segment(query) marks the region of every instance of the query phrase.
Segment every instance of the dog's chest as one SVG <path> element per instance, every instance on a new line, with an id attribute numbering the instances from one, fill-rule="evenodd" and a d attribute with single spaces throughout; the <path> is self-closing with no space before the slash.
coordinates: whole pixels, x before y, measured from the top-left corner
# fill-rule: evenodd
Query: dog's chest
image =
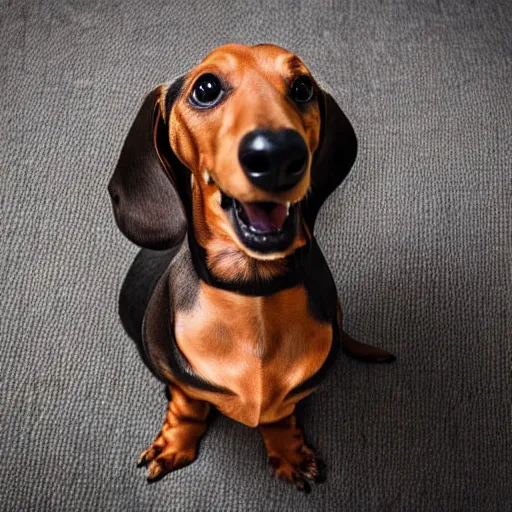
<path id="1" fill-rule="evenodd" d="M 249 297 L 202 285 L 192 311 L 176 311 L 174 321 L 175 339 L 180 349 L 195 371 L 207 381 L 231 390 L 232 395 L 209 393 L 204 398 L 211 402 L 225 414 L 243 423 L 253 426 L 263 422 L 275 421 L 293 409 L 293 404 L 305 394 L 288 399 L 288 393 L 319 370 L 328 354 L 332 343 L 332 324 L 318 321 L 309 313 L 307 292 L 303 287 L 299 286 L 279 292 L 269 297 Z"/>

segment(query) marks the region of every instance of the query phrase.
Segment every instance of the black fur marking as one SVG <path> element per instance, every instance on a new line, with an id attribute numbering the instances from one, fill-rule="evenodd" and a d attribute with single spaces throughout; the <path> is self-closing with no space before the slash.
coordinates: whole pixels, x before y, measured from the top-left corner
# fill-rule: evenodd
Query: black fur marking
<path id="1" fill-rule="evenodd" d="M 177 253 L 177 248 L 164 251 L 155 251 L 147 249 L 143 249 L 138 253 L 125 278 L 119 297 L 119 313 L 122 325 L 127 333 L 134 341 L 141 357 L 147 366 L 156 374 L 149 360 L 144 347 L 142 337 L 142 327 L 145 314 L 156 285 Z"/>
<path id="2" fill-rule="evenodd" d="M 168 119 L 171 110 L 174 103 L 182 92 L 183 85 L 185 80 L 185 76 L 181 76 L 174 81 L 169 87 L 166 94 L 165 102 L 166 118 Z"/>
<path id="3" fill-rule="evenodd" d="M 199 279 L 194 269 L 190 253 L 187 242 L 185 241 L 170 268 L 169 275 L 169 291 L 175 311 L 178 310 L 189 311 L 193 309 L 199 292 Z"/>
<path id="4" fill-rule="evenodd" d="M 312 233 L 314 232 L 314 226 L 317 215 L 322 205 L 329 195 L 338 187 L 348 174 L 356 158 L 357 152 L 357 138 L 350 122 L 332 97 L 326 91 L 318 91 L 318 102 L 320 110 L 321 124 L 320 143 L 314 155 L 311 172 L 311 194 L 308 199 L 308 206 L 305 218 Z"/>
<path id="5" fill-rule="evenodd" d="M 329 268 L 327 263 L 315 238 L 313 238 L 308 257 L 308 264 L 307 269 L 304 274 L 304 283 L 308 297 L 308 310 L 312 316 L 321 322 L 332 322 L 337 319 L 337 290 Z"/>

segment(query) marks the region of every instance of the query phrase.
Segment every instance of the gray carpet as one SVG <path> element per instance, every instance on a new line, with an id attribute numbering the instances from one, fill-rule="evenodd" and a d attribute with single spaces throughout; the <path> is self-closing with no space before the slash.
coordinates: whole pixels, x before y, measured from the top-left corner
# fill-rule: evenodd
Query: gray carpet
<path id="1" fill-rule="evenodd" d="M 1 246 L 0 354 L 0 501 L 2 510 L 158 510 L 511 511 L 512 505 L 512 9 L 509 0 L 455 2 L 370 0 L 209 2 L 205 1 L 0 1 L 1 124 L 0 147 Z M 106 187 L 128 128 L 145 94 L 156 84 L 186 71 L 212 48 L 225 42 L 274 42 L 296 51 L 332 91 L 354 126 L 360 142 L 359 157 L 349 177 L 323 208 L 317 233 L 342 296 L 347 330 L 357 338 L 392 350 L 400 360 L 393 366 L 371 366 L 342 357 L 322 389 L 301 405 L 300 416 L 311 441 L 327 461 L 328 480 L 307 496 L 273 479 L 266 467 L 265 449 L 257 432 L 219 416 L 203 440 L 197 462 L 150 486 L 135 460 L 160 429 L 166 404 L 162 387 L 143 365 L 117 318 L 117 296 L 121 281 L 137 250 L 115 227 Z"/>

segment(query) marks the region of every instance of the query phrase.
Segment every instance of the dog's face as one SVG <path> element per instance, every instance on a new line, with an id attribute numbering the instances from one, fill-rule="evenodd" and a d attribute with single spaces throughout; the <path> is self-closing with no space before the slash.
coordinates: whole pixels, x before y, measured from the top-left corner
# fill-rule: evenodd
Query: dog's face
<path id="1" fill-rule="evenodd" d="M 185 76 L 170 84 L 160 85 L 148 95 L 127 137 L 109 187 L 118 226 L 129 239 L 145 248 L 162 249 L 179 245 L 191 226 L 198 244 L 205 250 L 208 267 L 218 278 L 234 280 L 269 279 L 283 272 L 286 267 L 286 257 L 308 242 L 319 206 L 347 174 L 355 159 L 357 144 L 352 127 L 331 96 L 319 87 L 304 64 L 296 55 L 273 45 L 244 46 L 231 44 L 216 49 Z"/>
<path id="2" fill-rule="evenodd" d="M 298 205 L 305 196 L 310 185 L 312 160 L 320 138 L 320 114 L 318 102 L 318 88 L 308 69 L 295 55 L 275 46 L 263 45 L 252 47 L 228 45 L 215 50 L 185 77 L 179 96 L 168 113 L 169 139 L 174 153 L 193 174 L 194 224 L 199 243 L 206 246 L 211 240 L 228 240 L 250 257 L 258 259 L 277 259 L 287 255 L 304 243 L 305 234 Z"/>

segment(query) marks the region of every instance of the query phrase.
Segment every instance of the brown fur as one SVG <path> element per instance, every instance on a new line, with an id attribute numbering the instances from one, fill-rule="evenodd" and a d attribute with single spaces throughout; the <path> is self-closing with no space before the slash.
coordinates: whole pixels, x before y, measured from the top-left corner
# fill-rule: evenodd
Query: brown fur
<path id="1" fill-rule="evenodd" d="M 286 398 L 290 391 L 311 376 L 320 368 L 330 349 L 332 337 L 332 325 L 316 321 L 308 312 L 306 292 L 303 287 L 290 288 L 268 297 L 249 297 L 207 286 L 202 283 L 195 308 L 189 312 L 177 312 L 175 319 L 175 334 L 178 345 L 188 361 L 192 362 L 195 371 L 209 382 L 221 385 L 232 391 L 233 395 L 221 395 L 209 392 L 189 391 L 194 398 L 203 398 L 213 404 L 224 414 L 249 426 L 277 421 L 292 413 L 296 402 L 305 395 Z"/>
<path id="2" fill-rule="evenodd" d="M 151 446 L 139 456 L 139 465 L 148 465 L 148 478 L 153 480 L 158 478 L 167 472 L 185 466 L 195 459 L 199 441 L 206 431 L 207 427 L 206 420 L 211 406 L 206 402 L 192 399 L 185 394 L 178 386 L 170 385 L 169 390 L 173 397 L 169 402 L 164 424 L 159 434 Z"/>
<path id="3" fill-rule="evenodd" d="M 308 481 L 319 481 L 323 480 L 322 465 L 315 452 L 305 443 L 302 431 L 298 426 L 294 414 L 270 425 L 260 425 L 259 429 L 262 435 L 268 454 L 269 462 L 278 478 L 288 482 L 293 482 L 299 489 L 309 492 L 310 488 Z"/>

